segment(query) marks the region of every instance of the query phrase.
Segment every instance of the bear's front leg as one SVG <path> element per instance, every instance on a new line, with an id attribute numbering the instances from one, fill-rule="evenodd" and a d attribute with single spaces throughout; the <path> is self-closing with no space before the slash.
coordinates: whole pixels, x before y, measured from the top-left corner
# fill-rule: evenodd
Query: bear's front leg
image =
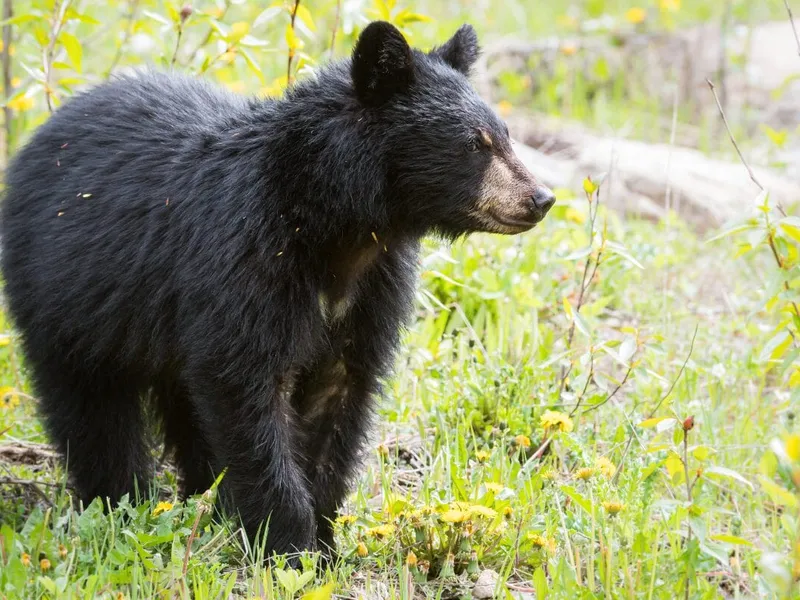
<path id="1" fill-rule="evenodd" d="M 206 432 L 214 456 L 216 472 L 227 469 L 219 489 L 223 506 L 231 516 L 239 516 L 251 542 L 259 542 L 266 532 L 266 554 L 283 554 L 315 549 L 316 545 L 316 523 L 313 503 L 302 467 L 298 445 L 299 424 L 288 399 L 293 377 L 291 369 L 261 373 L 255 366 L 269 365 L 270 360 L 254 361 L 252 353 L 237 352 L 237 360 L 230 357 L 223 361 L 203 361 L 193 372 L 192 400 Z"/>

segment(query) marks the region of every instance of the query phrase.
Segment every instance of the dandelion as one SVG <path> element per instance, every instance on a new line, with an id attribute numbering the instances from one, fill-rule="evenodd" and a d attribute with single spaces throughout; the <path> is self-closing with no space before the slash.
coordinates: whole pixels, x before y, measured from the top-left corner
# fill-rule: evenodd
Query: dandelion
<path id="1" fill-rule="evenodd" d="M 527 536 L 534 546 L 535 547 L 540 548 L 550 553 L 554 553 L 556 549 L 556 545 L 555 540 L 546 537 L 538 534 L 533 533 L 529 533 Z"/>
<path id="2" fill-rule="evenodd" d="M 359 542 L 357 548 L 357 552 L 358 556 L 363 558 L 367 556 L 368 554 L 368 550 L 366 546 L 363 542 Z"/>
<path id="3" fill-rule="evenodd" d="M 125 600 L 125 596 L 124 596 L 123 592 L 118 592 L 116 596 L 116 600 Z"/>
<path id="4" fill-rule="evenodd" d="M 417 565 L 418 561 L 417 557 L 413 551 L 409 551 L 406 557 L 406 564 L 410 567 L 414 567 Z"/>
<path id="5" fill-rule="evenodd" d="M 785 450 L 787 455 L 792 461 L 796 462 L 800 462 L 800 435 L 794 434 L 796 435 L 790 435 L 786 440 L 785 446 Z"/>
<path id="6" fill-rule="evenodd" d="M 159 502 L 156 506 L 153 511 L 153 516 L 157 516 L 165 512 L 172 510 L 174 506 L 171 502 Z"/>
<path id="7" fill-rule="evenodd" d="M 29 554 L 27 553 L 23 553 L 21 557 L 21 561 L 23 565 L 23 566 L 27 567 L 30 566 L 31 558 Z"/>
<path id="8" fill-rule="evenodd" d="M 11 388 L 4 388 L 0 390 L 0 408 L 9 410 L 13 409 L 18 406 L 20 402 L 18 394 Z"/>
<path id="9" fill-rule="evenodd" d="M 595 468 L 581 468 L 576 471 L 574 475 L 576 479 L 584 480 L 588 480 L 595 475 Z"/>
<path id="10" fill-rule="evenodd" d="M 497 512 L 494 510 L 488 507 L 480 505 L 473 505 L 470 509 L 470 513 L 473 515 L 478 515 L 489 519 L 493 519 L 497 516 Z"/>
<path id="11" fill-rule="evenodd" d="M 634 7 L 625 12 L 625 19 L 631 23 L 637 25 L 643 23 L 646 19 L 646 14 L 645 10 L 639 7 Z"/>
<path id="12" fill-rule="evenodd" d="M 490 457 L 490 453 L 488 451 L 484 450 L 478 450 L 475 455 L 478 462 L 482 463 L 486 462 L 489 458 Z"/>
<path id="13" fill-rule="evenodd" d="M 598 457 L 595 462 L 595 466 L 605 477 L 609 478 L 613 476 L 616 470 L 615 465 L 608 458 L 604 457 Z"/>
<path id="14" fill-rule="evenodd" d="M 617 501 L 610 501 L 608 502 L 604 502 L 603 505 L 604 509 L 612 516 L 617 514 L 624 509 L 624 504 Z"/>
<path id="15" fill-rule="evenodd" d="M 553 429 L 557 429 L 563 432 L 571 432 L 574 427 L 573 422 L 568 415 L 560 412 L 547 410 L 540 418 L 542 427 L 546 430 Z"/>
<path id="16" fill-rule="evenodd" d="M 12 99 L 7 102 L 7 107 L 11 109 L 16 111 L 23 112 L 27 111 L 33 108 L 35 103 L 33 98 L 24 94 Z"/>
<path id="17" fill-rule="evenodd" d="M 514 440 L 517 446 L 524 448 L 529 448 L 531 445 L 531 441 L 529 437 L 521 434 L 515 437 Z"/>
<path id="18" fill-rule="evenodd" d="M 44 572 L 48 571 L 51 567 L 51 561 L 46 558 L 42 558 L 40 561 L 40 569 Z"/>
<path id="19" fill-rule="evenodd" d="M 349 526 L 355 523 L 357 519 L 354 515 L 345 514 L 337 517 L 336 522 L 344 526 Z"/>
<path id="20" fill-rule="evenodd" d="M 376 526 L 367 530 L 367 534 L 370 535 L 381 538 L 383 537 L 387 537 L 393 533 L 395 529 L 393 525 L 389 524 L 382 525 Z"/>
<path id="21" fill-rule="evenodd" d="M 513 516 L 513 509 L 511 506 L 507 506 L 503 508 L 503 514 L 504 518 L 509 519 Z"/>
<path id="22" fill-rule="evenodd" d="M 491 482 L 485 484 L 485 488 L 486 486 L 487 491 L 497 494 L 501 492 L 505 488 L 502 484 Z"/>
<path id="23" fill-rule="evenodd" d="M 444 522 L 451 523 L 461 523 L 469 519 L 470 515 L 469 511 L 453 509 L 450 509 L 442 513 L 439 518 Z"/>

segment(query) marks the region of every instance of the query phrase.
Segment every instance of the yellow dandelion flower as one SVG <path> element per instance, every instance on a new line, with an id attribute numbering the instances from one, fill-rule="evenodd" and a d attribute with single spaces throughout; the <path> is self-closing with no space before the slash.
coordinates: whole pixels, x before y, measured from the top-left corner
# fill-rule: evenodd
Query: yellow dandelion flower
<path id="1" fill-rule="evenodd" d="M 395 529 L 393 525 L 389 524 L 382 525 L 376 526 L 367 530 L 367 534 L 377 537 L 387 537 L 393 533 Z"/>
<path id="2" fill-rule="evenodd" d="M 510 518 L 513 514 L 513 509 L 511 506 L 507 506 L 503 508 L 503 516 L 506 518 Z"/>
<path id="3" fill-rule="evenodd" d="M 478 451 L 477 451 L 475 456 L 478 461 L 479 462 L 483 463 L 487 461 L 490 457 L 490 453 L 488 451 L 484 450 L 480 450 Z"/>
<path id="4" fill-rule="evenodd" d="M 529 448 L 531 445 L 531 441 L 529 437 L 521 434 L 514 438 L 516 445 L 525 448 Z"/>
<path id="5" fill-rule="evenodd" d="M 413 551 L 409 551 L 406 558 L 406 563 L 409 567 L 413 567 L 417 565 L 418 561 L 417 557 Z"/>
<path id="6" fill-rule="evenodd" d="M 560 46 L 560 52 L 566 56 L 572 56 L 576 54 L 578 50 L 577 45 L 570 43 L 566 43 Z"/>
<path id="7" fill-rule="evenodd" d="M 46 558 L 42 558 L 40 561 L 40 569 L 45 572 L 49 570 L 51 567 L 51 561 Z"/>
<path id="8" fill-rule="evenodd" d="M 509 101 L 505 100 L 501 100 L 497 105 L 497 110 L 501 117 L 507 117 L 511 113 L 513 109 L 513 105 Z"/>
<path id="9" fill-rule="evenodd" d="M 23 553 L 21 557 L 21 561 L 23 565 L 23 566 L 27 567 L 30 566 L 31 558 L 29 554 L 27 553 Z"/>
<path id="10" fill-rule="evenodd" d="M 116 600 L 125 600 L 125 596 L 124 596 L 123 592 L 118 592 L 116 596 Z"/>
<path id="11" fill-rule="evenodd" d="M 541 474 L 542 479 L 549 480 L 555 480 L 557 476 L 557 474 L 554 470 L 550 469 L 545 469 Z"/>
<path id="12" fill-rule="evenodd" d="M 640 7 L 634 7 L 625 12 L 625 18 L 626 20 L 633 24 L 639 24 L 643 23 L 646 19 L 646 11 Z"/>
<path id="13" fill-rule="evenodd" d="M 156 506 L 152 512 L 153 516 L 157 516 L 165 512 L 172 510 L 174 506 L 171 502 L 159 502 Z"/>
<path id="14" fill-rule="evenodd" d="M 795 434 L 787 437 L 785 445 L 785 449 L 786 453 L 791 460 L 795 462 L 800 462 L 800 435 Z"/>
<path id="15" fill-rule="evenodd" d="M 491 519 L 497 516 L 497 512 L 494 510 L 488 507 L 480 505 L 472 505 L 469 512 L 473 515 L 478 515 L 487 518 Z"/>
<path id="16" fill-rule="evenodd" d="M 342 525 L 352 525 L 357 521 L 357 516 L 346 514 L 337 517 L 336 522 Z"/>
<path id="17" fill-rule="evenodd" d="M 9 108 L 20 112 L 24 112 L 29 110 L 33 108 L 35 103 L 33 98 L 24 94 L 12 99 L 8 101 L 7 106 Z"/>
<path id="18" fill-rule="evenodd" d="M 616 501 L 610 501 L 608 502 L 604 502 L 603 505 L 604 509 L 611 515 L 616 515 L 624 509 L 624 504 Z"/>
<path id="19" fill-rule="evenodd" d="M 442 513 L 439 518 L 444 522 L 451 523 L 461 523 L 469 519 L 470 515 L 469 511 L 453 509 L 449 509 Z"/>
<path id="20" fill-rule="evenodd" d="M 487 483 L 485 483 L 485 488 L 486 486 L 487 491 L 497 494 L 501 492 L 505 488 L 502 484 L 491 482 Z"/>
<path id="21" fill-rule="evenodd" d="M 581 480 L 587 480 L 594 476 L 595 472 L 595 468 L 580 468 L 575 472 L 574 477 Z"/>
<path id="22" fill-rule="evenodd" d="M 604 457 L 598 457 L 595 462 L 595 468 L 599 470 L 605 477 L 609 478 L 613 476 L 616 470 L 615 465 L 608 458 Z"/>
<path id="23" fill-rule="evenodd" d="M 534 546 L 545 550 L 551 553 L 555 552 L 556 545 L 554 540 L 541 535 L 533 533 L 529 533 L 527 536 Z"/>
<path id="24" fill-rule="evenodd" d="M 573 430 L 574 426 L 573 422 L 568 415 L 560 412 L 547 410 L 541 417 L 540 420 L 542 427 L 546 430 L 553 429 L 557 429 L 563 432 L 570 432 Z"/>
<path id="25" fill-rule="evenodd" d="M 19 405 L 20 402 L 19 397 L 15 390 L 11 387 L 4 387 L 0 389 L 0 408 L 7 409 L 12 409 Z"/>
<path id="26" fill-rule="evenodd" d="M 363 542 L 359 542 L 357 546 L 357 553 L 359 557 L 366 557 L 368 554 L 368 550 L 366 546 Z"/>

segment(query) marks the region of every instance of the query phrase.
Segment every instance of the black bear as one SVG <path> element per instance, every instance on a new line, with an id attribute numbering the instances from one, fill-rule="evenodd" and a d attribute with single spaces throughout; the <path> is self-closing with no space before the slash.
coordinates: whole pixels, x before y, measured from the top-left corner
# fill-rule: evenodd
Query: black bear
<path id="1" fill-rule="evenodd" d="M 69 100 L 41 127 L 9 166 L 2 216 L 2 266 L 9 309 L 21 339 L 47 431 L 63 456 L 80 498 L 87 502 L 98 496 L 114 501 L 148 485 L 153 471 L 146 415 L 158 414 L 165 442 L 181 471 L 183 494 L 202 492 L 225 467 L 221 491 L 224 506 L 238 514 L 251 538 L 266 525 L 266 550 L 280 553 L 333 545 L 331 522 L 352 478 L 380 380 L 389 373 L 403 323 L 412 308 L 420 239 L 428 233 L 451 239 L 476 231 L 516 234 L 530 229 L 542 219 L 556 199 L 515 157 L 505 125 L 470 86 L 467 76 L 479 52 L 475 30 L 465 25 L 443 45 L 427 53 L 410 47 L 395 26 L 379 21 L 364 28 L 350 58 L 336 61 L 289 89 L 283 99 L 245 99 L 182 75 L 146 73 L 115 79 Z"/>

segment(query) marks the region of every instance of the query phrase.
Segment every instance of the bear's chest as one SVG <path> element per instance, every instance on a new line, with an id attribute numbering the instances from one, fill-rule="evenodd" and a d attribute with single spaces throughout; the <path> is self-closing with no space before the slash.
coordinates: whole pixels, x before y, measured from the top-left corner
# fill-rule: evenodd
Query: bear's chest
<path id="1" fill-rule="evenodd" d="M 327 268 L 323 280 L 323 284 L 319 294 L 319 304 L 320 312 L 326 325 L 333 326 L 341 322 L 348 314 L 364 289 L 363 283 L 371 271 L 375 269 L 386 247 L 375 243 L 370 243 L 358 247 L 332 252 L 327 258 Z"/>

